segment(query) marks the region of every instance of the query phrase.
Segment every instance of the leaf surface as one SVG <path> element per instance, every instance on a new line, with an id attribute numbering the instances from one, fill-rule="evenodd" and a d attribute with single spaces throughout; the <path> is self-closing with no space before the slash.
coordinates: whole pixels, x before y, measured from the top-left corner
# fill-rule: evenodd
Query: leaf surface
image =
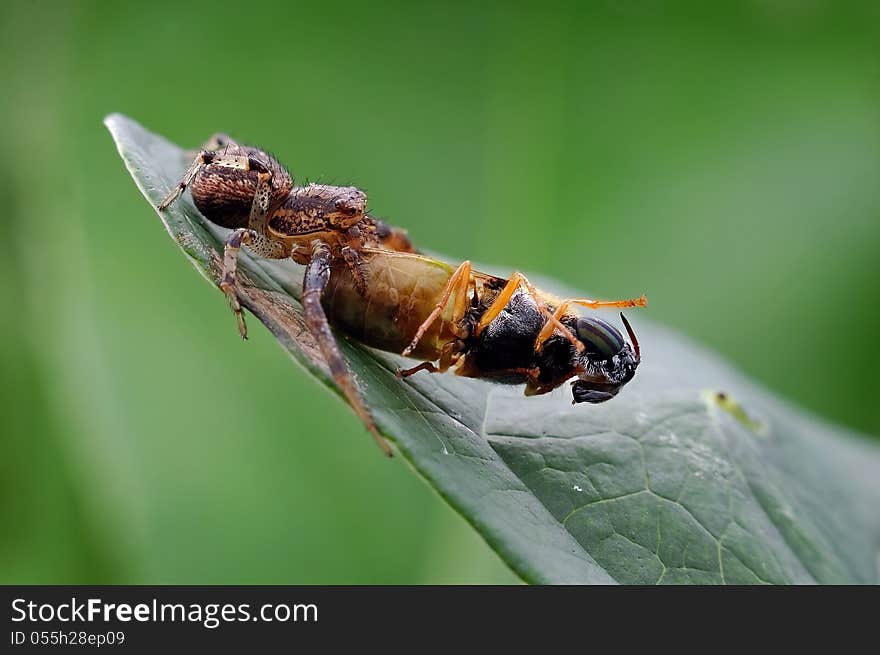
<path id="1" fill-rule="evenodd" d="M 546 396 L 524 398 L 521 389 L 445 375 L 419 374 L 401 382 L 393 373 L 405 359 L 366 348 L 338 334 L 342 349 L 380 428 L 412 465 L 486 540 L 523 580 L 536 583 L 877 583 L 880 554 L 880 449 L 857 435 L 804 414 L 748 380 L 712 353 L 631 311 L 630 318 L 642 344 L 643 362 L 635 378 L 613 401 L 597 406 L 572 406 L 567 385 Z M 284 349 L 312 375 L 338 393 L 315 344 L 304 325 L 300 303 L 302 266 L 241 256 L 242 304 L 270 330 Z M 182 175 L 192 155 L 126 117 L 112 114 L 105 121 L 137 186 L 154 208 Z M 219 277 L 225 231 L 204 220 L 186 194 L 160 217 L 168 232 L 202 274 L 215 285 Z M 560 295 L 583 296 L 550 281 L 541 284 Z"/>

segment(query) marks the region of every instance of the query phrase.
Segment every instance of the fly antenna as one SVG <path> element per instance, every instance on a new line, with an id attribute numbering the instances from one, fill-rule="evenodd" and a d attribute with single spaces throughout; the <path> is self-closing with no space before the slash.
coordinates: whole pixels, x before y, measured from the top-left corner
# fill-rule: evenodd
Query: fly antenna
<path id="1" fill-rule="evenodd" d="M 640 362 L 640 349 L 638 341 L 630 324 L 623 314 L 621 312 L 620 316 L 623 323 L 625 327 L 633 347 L 637 363 Z"/>

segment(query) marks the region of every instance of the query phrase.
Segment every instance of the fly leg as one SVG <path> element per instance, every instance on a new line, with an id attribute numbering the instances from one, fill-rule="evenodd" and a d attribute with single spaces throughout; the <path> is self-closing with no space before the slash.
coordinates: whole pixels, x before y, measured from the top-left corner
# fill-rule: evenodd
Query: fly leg
<path id="1" fill-rule="evenodd" d="M 603 300 L 587 299 L 571 299 L 566 302 L 575 304 L 594 309 L 611 308 L 645 307 L 647 304 L 647 297 L 643 294 L 638 298 L 607 301 Z"/>
<path id="2" fill-rule="evenodd" d="M 453 293 L 456 295 L 453 310 L 453 323 L 457 326 L 465 314 L 468 287 L 471 283 L 471 261 L 464 261 L 450 277 L 442 294 L 434 309 L 419 327 L 411 342 L 401 354 L 406 356 L 416 348 L 419 342 L 426 332 L 448 304 Z"/>
<path id="3" fill-rule="evenodd" d="M 573 299 L 567 300 L 559 305 L 553 315 L 557 322 L 568 313 L 571 304 L 576 304 L 595 309 L 606 308 L 641 307 L 646 306 L 647 302 L 646 296 L 643 294 L 640 298 L 609 301 L 587 299 Z M 549 321 L 544 326 L 535 341 L 535 351 L 537 352 L 557 327 L 555 323 Z M 565 329 L 564 334 L 569 332 Z"/>
<path id="4" fill-rule="evenodd" d="M 429 373 L 436 373 L 440 372 L 439 368 L 429 361 L 424 361 L 419 364 L 408 369 L 398 369 L 396 374 L 399 379 L 403 379 L 412 375 L 420 371 L 425 370 Z"/>
<path id="5" fill-rule="evenodd" d="M 397 377 L 401 379 L 408 377 L 422 370 L 426 370 L 430 373 L 444 373 L 457 363 L 464 348 L 464 341 L 458 340 L 447 342 L 441 350 L 439 365 L 435 365 L 429 361 L 424 361 L 414 367 L 407 369 L 398 369 L 397 373 Z"/>
<path id="6" fill-rule="evenodd" d="M 302 301 L 306 324 L 311 334 L 316 340 L 333 378 L 356 413 L 366 425 L 376 442 L 388 456 L 392 456 L 392 451 L 388 443 L 380 434 L 369 412 L 364 404 L 353 377 L 339 349 L 331 330 L 321 302 L 321 296 L 330 279 L 332 257 L 330 249 L 324 242 L 316 241 L 312 248 L 312 256 L 305 270 Z"/>
<path id="7" fill-rule="evenodd" d="M 557 325 L 561 324 L 561 319 L 569 310 L 570 301 L 565 301 L 559 305 L 552 315 L 553 320 L 548 320 L 545 324 L 535 340 L 534 351 L 538 352 L 544 343 L 553 333 L 557 329 Z M 563 335 L 570 335 L 569 329 L 562 329 Z M 579 350 L 583 350 L 582 346 Z"/>
<path id="8" fill-rule="evenodd" d="M 520 286 L 524 286 L 529 295 L 535 303 L 537 308 L 552 326 L 561 330 L 578 350 L 582 351 L 584 347 L 576 337 L 570 333 L 555 315 L 551 313 L 535 288 L 522 273 L 515 272 L 508 280 L 505 286 L 482 315 L 475 329 L 475 335 L 478 336 L 504 309 Z"/>
<path id="9" fill-rule="evenodd" d="M 540 369 L 536 367 L 516 367 L 486 371 L 469 366 L 467 360 L 465 360 L 465 365 L 456 370 L 456 374 L 463 377 L 489 379 L 510 377 L 517 376 L 523 379 L 527 385 L 526 395 L 529 395 L 528 388 L 538 384 L 538 377 L 540 374 Z"/>

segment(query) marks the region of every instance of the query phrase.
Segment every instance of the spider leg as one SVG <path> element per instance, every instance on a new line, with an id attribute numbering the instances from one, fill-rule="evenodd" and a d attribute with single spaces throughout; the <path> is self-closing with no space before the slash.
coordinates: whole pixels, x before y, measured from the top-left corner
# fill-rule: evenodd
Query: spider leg
<path id="1" fill-rule="evenodd" d="M 241 228 L 231 231 L 225 242 L 223 264 L 219 286 L 226 296 L 235 315 L 241 337 L 247 340 L 247 329 L 242 309 L 237 296 L 236 287 L 237 279 L 236 275 L 238 258 L 242 245 L 248 245 L 251 251 L 260 256 L 273 259 L 287 258 L 291 252 L 291 246 L 282 241 L 265 237 L 260 226 L 264 226 L 269 205 L 271 173 L 259 173 L 258 184 L 250 212 L 249 228 Z"/>
<path id="2" fill-rule="evenodd" d="M 316 241 L 313 246 L 311 259 L 306 268 L 303 285 L 303 295 L 302 300 L 307 328 L 316 340 L 333 378 L 357 414 L 365 424 L 377 443 L 388 456 L 392 456 L 392 451 L 388 443 L 379 432 L 358 390 L 353 377 L 339 349 L 329 324 L 321 302 L 321 296 L 330 279 L 332 257 L 330 249 L 324 242 Z"/>
<path id="3" fill-rule="evenodd" d="M 202 149 L 217 152 L 224 152 L 228 149 L 232 148 L 233 149 L 240 147 L 238 143 L 227 134 L 218 132 L 213 134 L 205 144 Z"/>
<path id="4" fill-rule="evenodd" d="M 356 250 L 349 246 L 343 246 L 341 250 L 341 255 L 347 266 L 351 274 L 356 289 L 361 296 L 366 296 L 367 290 L 366 269 L 362 259 Z"/>
<path id="5" fill-rule="evenodd" d="M 243 244 L 250 243 L 259 236 L 248 228 L 239 228 L 231 232 L 225 241 L 224 250 L 223 267 L 221 275 L 220 288 L 226 296 L 236 319 L 240 335 L 243 339 L 247 339 L 247 329 L 242 309 L 236 293 L 236 274 L 238 255 Z"/>

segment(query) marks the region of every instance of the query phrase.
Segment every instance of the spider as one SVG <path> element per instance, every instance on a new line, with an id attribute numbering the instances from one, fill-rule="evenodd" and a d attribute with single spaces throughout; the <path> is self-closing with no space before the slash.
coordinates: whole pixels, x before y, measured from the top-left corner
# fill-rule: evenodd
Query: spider
<path id="1" fill-rule="evenodd" d="M 234 312 L 241 337 L 247 339 L 247 328 L 236 290 L 237 257 L 243 244 L 258 256 L 271 259 L 289 259 L 306 266 L 303 289 L 303 305 L 306 323 L 317 342 L 334 378 L 384 450 L 390 456 L 390 448 L 379 434 L 354 385 L 353 379 L 333 337 L 320 298 L 329 280 L 332 263 L 343 261 L 350 271 L 358 293 L 366 294 L 365 268 L 359 251 L 365 247 L 375 247 L 406 252 L 415 252 L 404 231 L 390 226 L 366 213 L 366 193 L 355 187 L 314 184 L 295 186 L 292 176 L 279 161 L 262 149 L 240 144 L 224 134 L 216 134 L 200 149 L 178 183 L 159 204 L 158 211 L 165 211 L 188 187 L 198 210 L 211 222 L 231 230 L 225 241 L 223 264 L 219 285 Z"/>

